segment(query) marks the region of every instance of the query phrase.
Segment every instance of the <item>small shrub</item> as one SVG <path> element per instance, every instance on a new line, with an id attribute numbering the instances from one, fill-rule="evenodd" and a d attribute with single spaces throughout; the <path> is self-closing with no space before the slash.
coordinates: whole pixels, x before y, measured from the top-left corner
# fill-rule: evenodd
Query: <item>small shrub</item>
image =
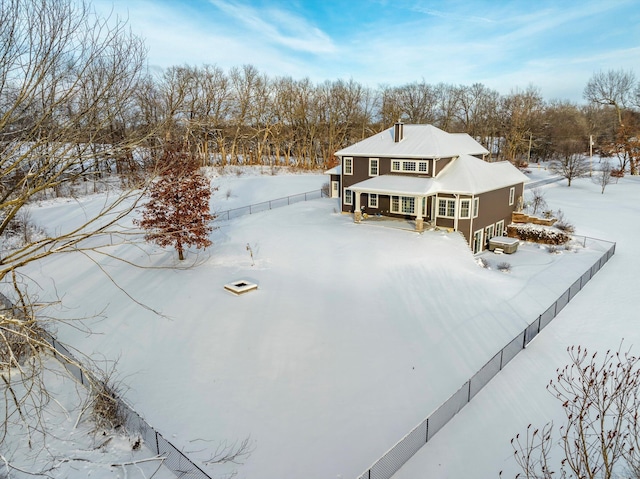
<path id="1" fill-rule="evenodd" d="M 483 268 L 488 269 L 490 268 L 490 263 L 486 258 L 482 257 L 479 257 L 477 261 L 478 265 L 479 265 Z"/>
<path id="2" fill-rule="evenodd" d="M 229 187 L 229 189 L 227 189 L 226 194 L 226 199 L 228 200 L 232 195 L 232 191 Z"/>
<path id="3" fill-rule="evenodd" d="M 575 227 L 565 219 L 563 211 L 559 209 L 556 215 L 557 220 L 555 224 L 555 227 L 562 231 L 566 233 L 572 233 L 575 231 Z"/>
<path id="4" fill-rule="evenodd" d="M 91 395 L 92 417 L 98 429 L 115 430 L 125 426 L 126 422 L 126 410 L 124 404 L 120 399 L 121 395 L 121 384 L 114 380 L 113 370 L 111 373 L 102 371 L 99 373 L 100 377 L 97 381 L 92 381 Z"/>
<path id="5" fill-rule="evenodd" d="M 498 264 L 497 265 L 497 269 L 502 272 L 510 272 L 511 270 L 511 264 L 507 262 L 502 262 Z"/>
<path id="6" fill-rule="evenodd" d="M 556 245 L 550 245 L 547 250 L 550 254 L 554 254 L 558 252 L 558 249 Z"/>
<path id="7" fill-rule="evenodd" d="M 328 182 L 327 182 L 323 184 L 321 188 L 321 193 L 323 197 L 330 197 L 331 195 L 330 183 Z"/>

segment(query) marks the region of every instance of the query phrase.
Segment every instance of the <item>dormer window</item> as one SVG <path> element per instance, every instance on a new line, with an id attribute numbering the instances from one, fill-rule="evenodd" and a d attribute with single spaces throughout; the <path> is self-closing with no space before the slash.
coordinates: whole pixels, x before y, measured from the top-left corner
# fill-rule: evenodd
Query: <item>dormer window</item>
<path id="1" fill-rule="evenodd" d="M 396 172 L 415 173 L 428 174 L 428 161 L 422 160 L 397 160 L 393 159 L 395 160 L 391 160 L 391 171 Z"/>

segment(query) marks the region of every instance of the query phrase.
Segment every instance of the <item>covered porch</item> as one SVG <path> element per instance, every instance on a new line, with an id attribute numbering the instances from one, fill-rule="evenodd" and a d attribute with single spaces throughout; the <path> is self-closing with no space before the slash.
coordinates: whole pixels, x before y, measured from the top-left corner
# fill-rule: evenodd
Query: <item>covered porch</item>
<path id="1" fill-rule="evenodd" d="M 354 184 L 348 188 L 353 192 L 354 210 L 354 222 L 359 223 L 366 219 L 368 221 L 383 217 L 410 220 L 414 223 L 414 230 L 421 232 L 428 226 L 434 215 L 435 201 L 434 178 L 418 178 L 396 175 L 382 175 Z M 362 194 L 367 194 L 367 204 L 363 204 Z"/>

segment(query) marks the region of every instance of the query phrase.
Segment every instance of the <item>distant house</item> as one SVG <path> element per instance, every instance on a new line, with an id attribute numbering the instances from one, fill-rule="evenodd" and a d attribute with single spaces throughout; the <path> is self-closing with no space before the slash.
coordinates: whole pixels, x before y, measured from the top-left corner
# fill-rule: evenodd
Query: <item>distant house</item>
<path id="1" fill-rule="evenodd" d="M 474 253 L 482 251 L 492 236 L 502 236 L 523 193 L 524 183 L 529 179 L 509 162 L 489 163 L 483 160 L 490 152 L 466 133 L 448 133 L 430 125 L 406 124 L 398 122 L 393 127 L 336 152 L 341 164 L 325 173 L 331 175 L 331 197 L 340 197 L 343 212 L 353 213 L 355 223 L 373 215 L 413 219 L 416 231 L 422 231 L 426 225 L 458 231 L 464 235 Z"/>

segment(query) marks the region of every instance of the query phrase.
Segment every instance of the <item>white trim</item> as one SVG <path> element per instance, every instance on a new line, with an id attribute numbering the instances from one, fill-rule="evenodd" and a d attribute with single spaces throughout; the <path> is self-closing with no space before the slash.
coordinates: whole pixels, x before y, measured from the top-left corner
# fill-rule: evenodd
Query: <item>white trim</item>
<path id="1" fill-rule="evenodd" d="M 511 207 L 514 203 L 515 199 L 515 187 L 511 187 L 509 191 L 509 204 Z"/>
<path id="2" fill-rule="evenodd" d="M 339 187 L 339 181 L 332 180 L 331 183 L 331 198 L 337 198 L 340 196 Z"/>
<path id="3" fill-rule="evenodd" d="M 487 243 L 491 238 L 495 236 L 495 226 L 496 225 L 493 224 L 489 225 L 484 228 L 485 234 L 485 241 L 483 242 Z"/>
<path id="4" fill-rule="evenodd" d="M 353 161 L 353 157 L 344 157 L 343 160 L 343 166 L 342 170 L 344 175 L 352 175 L 353 173 L 353 166 L 354 168 Z"/>
<path id="5" fill-rule="evenodd" d="M 380 163 L 379 158 L 369 158 L 369 176 L 377 176 L 379 175 Z M 375 162 L 376 167 L 375 168 L 376 172 L 374 174 L 372 171 L 372 164 Z"/>
<path id="6" fill-rule="evenodd" d="M 413 196 L 401 196 L 393 195 L 390 199 L 390 213 L 401 214 L 414 215 L 416 208 L 416 198 Z M 405 205 L 409 205 L 412 207 L 405 210 Z M 395 208 L 393 207 L 395 202 Z"/>
<path id="7" fill-rule="evenodd" d="M 379 199 L 378 194 L 374 193 L 369 193 L 368 196 L 368 206 L 371 208 L 378 208 L 379 203 Z M 375 198 L 375 202 L 372 202 L 372 199 Z"/>
<path id="8" fill-rule="evenodd" d="M 496 223 L 496 228 L 495 235 L 498 236 L 503 236 L 505 231 L 504 226 L 504 220 L 501 220 Z M 498 231 L 499 229 L 499 233 Z"/>
<path id="9" fill-rule="evenodd" d="M 469 219 L 471 218 L 471 214 L 472 200 L 469 198 L 462 198 L 458 201 L 460 201 L 459 208 L 459 218 L 462 219 Z M 467 202 L 467 214 L 463 216 L 463 202 Z"/>
<path id="10" fill-rule="evenodd" d="M 484 234 L 484 229 L 480 229 L 473 232 L 472 239 L 472 243 L 471 247 L 474 254 L 477 254 L 483 251 L 483 246 L 482 241 Z M 476 238 L 478 234 L 479 236 L 479 247 L 477 251 L 476 249 Z"/>
<path id="11" fill-rule="evenodd" d="M 391 164 L 391 172 L 397 173 L 416 174 L 429 174 L 429 161 L 425 160 L 413 159 L 409 160 L 403 159 L 391 159 L 390 166 Z M 424 170 L 420 170 L 422 166 L 424 166 Z"/>
<path id="12" fill-rule="evenodd" d="M 479 211 L 479 197 L 475 197 L 473 198 L 472 207 L 472 218 L 474 218 L 478 217 Z"/>
<path id="13" fill-rule="evenodd" d="M 452 219 L 455 218 L 456 212 L 456 202 L 455 198 L 438 198 L 437 213 L 438 217 L 444 218 L 448 218 Z M 441 203 L 444 203 L 444 210 L 445 214 L 441 214 Z M 449 215 L 452 203 L 453 205 L 453 215 Z"/>
<path id="14" fill-rule="evenodd" d="M 353 205 L 353 191 L 348 188 L 344 188 L 344 197 L 343 195 L 344 200 L 344 202 L 343 200 L 344 205 Z M 347 192 L 349 192 L 349 195 L 347 195 Z"/>

